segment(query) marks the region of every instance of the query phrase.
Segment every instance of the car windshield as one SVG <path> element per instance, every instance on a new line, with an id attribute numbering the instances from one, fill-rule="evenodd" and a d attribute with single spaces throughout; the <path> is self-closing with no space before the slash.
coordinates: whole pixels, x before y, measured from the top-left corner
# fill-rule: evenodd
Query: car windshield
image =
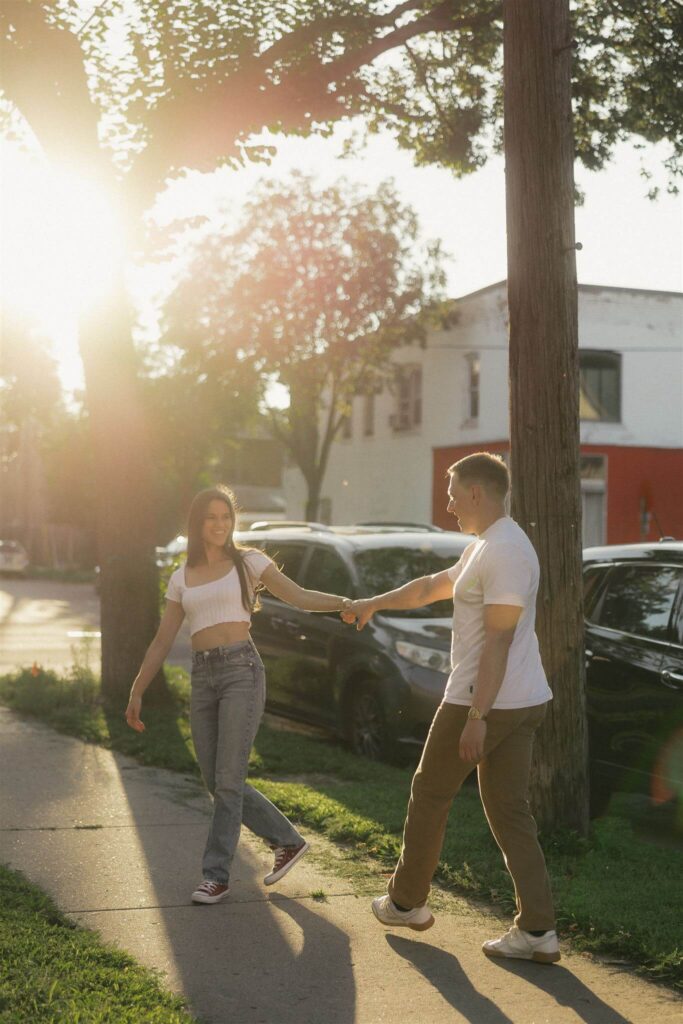
<path id="1" fill-rule="evenodd" d="M 397 588 L 413 579 L 421 576 L 434 574 L 448 569 L 458 561 L 461 551 L 455 547 L 451 550 L 440 547 L 438 552 L 427 543 L 418 547 L 387 546 L 361 551 L 355 554 L 354 561 L 358 571 L 360 596 L 367 597 Z M 419 608 L 384 612 L 393 616 L 420 618 L 451 618 L 453 610 L 452 600 L 444 600 Z"/>

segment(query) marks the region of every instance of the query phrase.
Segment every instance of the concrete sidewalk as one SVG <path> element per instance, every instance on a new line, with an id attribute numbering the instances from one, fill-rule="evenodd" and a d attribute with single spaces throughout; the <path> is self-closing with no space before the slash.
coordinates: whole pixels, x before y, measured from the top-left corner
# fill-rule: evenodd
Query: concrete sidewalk
<path id="1" fill-rule="evenodd" d="M 63 911 L 164 974 L 167 986 L 186 998 L 193 1012 L 208 1024 L 403 1024 L 559 1024 L 582 1021 L 588 1024 L 666 1024 L 681 1020 L 682 1002 L 669 992 L 644 982 L 622 969 L 566 953 L 558 966 L 490 961 L 479 951 L 482 941 L 504 931 L 507 925 L 455 898 L 443 897 L 434 928 L 425 933 L 383 931 L 369 912 L 369 896 L 328 866 L 335 848 L 313 835 L 312 853 L 274 889 L 265 889 L 261 879 L 270 865 L 270 852 L 245 833 L 234 865 L 229 900 L 215 906 L 193 906 L 188 899 L 199 873 L 210 808 L 208 798 L 196 781 L 170 772 L 143 767 L 129 758 L 71 739 L 0 707 L 2 795 L 0 860 L 19 870 L 52 895 Z M 378 868 L 369 863 L 364 887 L 378 893 L 385 887 Z M 322 889 L 326 902 L 312 898 Z"/>

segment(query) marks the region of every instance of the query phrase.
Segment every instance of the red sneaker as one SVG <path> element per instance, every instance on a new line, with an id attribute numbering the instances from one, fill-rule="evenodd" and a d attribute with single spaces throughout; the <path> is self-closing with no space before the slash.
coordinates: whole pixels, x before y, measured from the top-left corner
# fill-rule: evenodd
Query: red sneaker
<path id="1" fill-rule="evenodd" d="M 192 902 L 198 903 L 211 904 L 216 903 L 227 896 L 229 892 L 229 885 L 220 883 L 210 880 L 204 880 L 195 890 L 192 894 Z"/>
<path id="2" fill-rule="evenodd" d="M 272 871 L 264 878 L 264 885 L 272 885 L 284 876 L 306 852 L 309 848 L 309 844 L 304 841 L 301 845 L 297 846 L 277 847 L 272 847 L 274 854 L 274 862 Z"/>

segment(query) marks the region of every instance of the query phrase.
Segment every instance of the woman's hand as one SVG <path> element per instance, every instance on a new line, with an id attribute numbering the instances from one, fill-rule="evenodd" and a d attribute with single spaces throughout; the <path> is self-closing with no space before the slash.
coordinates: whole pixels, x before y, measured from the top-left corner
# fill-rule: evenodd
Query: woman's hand
<path id="1" fill-rule="evenodd" d="M 141 707 L 142 701 L 141 697 L 131 695 L 128 705 L 126 709 L 125 716 L 128 726 L 138 732 L 145 732 L 145 726 L 140 717 Z"/>

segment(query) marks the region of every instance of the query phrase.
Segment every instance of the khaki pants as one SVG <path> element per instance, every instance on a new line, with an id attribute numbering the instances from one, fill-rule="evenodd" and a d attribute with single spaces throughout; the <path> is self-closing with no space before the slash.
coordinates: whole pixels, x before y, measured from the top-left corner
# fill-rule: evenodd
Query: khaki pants
<path id="1" fill-rule="evenodd" d="M 527 931 L 555 929 L 555 923 L 551 892 L 543 854 L 537 839 L 537 827 L 528 804 L 528 786 L 534 733 L 544 719 L 546 706 L 489 711 L 484 756 L 478 767 L 480 794 L 488 822 L 514 883 L 517 906 L 516 925 Z M 467 720 L 468 706 L 442 703 L 436 712 L 419 765 L 413 779 L 400 858 L 388 888 L 392 900 L 407 909 L 426 903 L 432 878 L 439 860 L 450 806 L 465 779 L 476 766 L 461 760 L 458 753 L 460 735 Z"/>

